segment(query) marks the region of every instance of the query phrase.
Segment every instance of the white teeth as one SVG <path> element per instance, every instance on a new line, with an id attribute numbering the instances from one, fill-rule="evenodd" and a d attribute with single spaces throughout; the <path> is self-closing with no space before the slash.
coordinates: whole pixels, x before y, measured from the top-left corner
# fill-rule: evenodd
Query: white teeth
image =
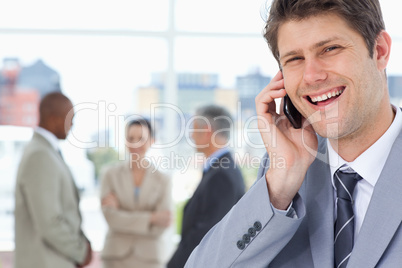
<path id="1" fill-rule="evenodd" d="M 342 94 L 343 90 L 337 90 L 339 91 L 335 91 L 328 93 L 321 95 L 323 96 L 311 97 L 311 101 L 313 102 L 317 102 L 326 100 L 339 95 Z"/>

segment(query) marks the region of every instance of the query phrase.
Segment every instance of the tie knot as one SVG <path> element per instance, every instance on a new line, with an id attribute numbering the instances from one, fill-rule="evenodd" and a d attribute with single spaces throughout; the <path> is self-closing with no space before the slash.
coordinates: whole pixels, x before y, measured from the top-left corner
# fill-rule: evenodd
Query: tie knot
<path id="1" fill-rule="evenodd" d="M 337 197 L 351 201 L 353 200 L 352 195 L 357 182 L 362 179 L 362 178 L 358 173 L 354 172 L 349 173 L 338 170 L 335 173 L 334 183 L 337 190 Z"/>

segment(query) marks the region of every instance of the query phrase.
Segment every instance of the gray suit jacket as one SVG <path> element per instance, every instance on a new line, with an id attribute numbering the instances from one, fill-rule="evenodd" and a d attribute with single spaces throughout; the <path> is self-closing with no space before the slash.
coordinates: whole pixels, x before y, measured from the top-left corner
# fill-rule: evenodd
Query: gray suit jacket
<path id="1" fill-rule="evenodd" d="M 78 192 L 69 169 L 60 156 L 46 139 L 35 132 L 32 139 L 26 147 L 18 169 L 15 194 L 15 268 L 35 267 L 48 268 L 71 268 L 76 267 L 75 263 L 82 263 L 87 253 L 87 240 L 81 229 L 81 217 L 79 209 L 79 199 Z"/>
<path id="2" fill-rule="evenodd" d="M 259 180 L 255 184 L 219 224 L 206 235 L 198 247 L 193 252 L 185 267 L 193 268 L 200 267 L 251 267 L 255 268 L 262 267 L 310 267 L 329 268 L 334 266 L 333 247 L 334 204 L 329 165 L 327 159 L 327 148 L 325 139 L 319 138 L 319 155 L 323 162 L 317 158 L 310 167 L 306 175 L 303 185 L 293 201 L 293 207 L 298 215 L 297 219 L 275 213 L 271 206 L 265 179 L 265 174 L 270 160 L 264 158 L 258 176 Z M 365 218 L 347 267 L 402 267 L 402 230 L 401 226 L 402 218 L 402 178 L 400 166 L 400 159 L 402 151 L 402 133 L 400 133 L 394 144 L 384 168 L 375 187 Z M 250 228 L 254 228 L 255 234 L 248 243 L 244 243 L 244 249 L 238 248 L 238 241 L 242 241 L 244 234 L 249 232 Z"/>

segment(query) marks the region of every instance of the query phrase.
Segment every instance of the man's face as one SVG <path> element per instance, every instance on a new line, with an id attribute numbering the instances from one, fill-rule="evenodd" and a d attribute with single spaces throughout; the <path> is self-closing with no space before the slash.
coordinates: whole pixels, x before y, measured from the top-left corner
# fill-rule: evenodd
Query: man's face
<path id="1" fill-rule="evenodd" d="M 374 122 L 375 116 L 379 109 L 384 109 L 384 70 L 377 63 L 377 50 L 374 51 L 374 57 L 370 59 L 368 50 L 362 36 L 349 27 L 344 20 L 334 14 L 328 14 L 308 18 L 301 21 L 289 21 L 280 26 L 278 33 L 278 43 L 280 58 L 285 84 L 285 88 L 292 101 L 297 108 L 312 124 L 315 131 L 322 136 L 330 138 L 339 138 L 358 133 Z"/>
<path id="2" fill-rule="evenodd" d="M 200 124 L 196 119 L 194 122 L 193 129 L 191 134 L 192 140 L 193 140 L 195 145 L 198 152 L 204 152 L 205 148 L 209 147 L 210 138 L 209 140 L 210 136 L 209 134 L 211 130 L 208 126 L 204 124 Z"/>

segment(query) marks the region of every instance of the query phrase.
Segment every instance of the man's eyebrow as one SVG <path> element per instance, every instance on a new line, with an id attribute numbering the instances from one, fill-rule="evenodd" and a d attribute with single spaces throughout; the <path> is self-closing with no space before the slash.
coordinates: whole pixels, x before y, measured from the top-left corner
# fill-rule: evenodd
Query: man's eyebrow
<path id="1" fill-rule="evenodd" d="M 288 52 L 282 56 L 280 56 L 280 60 L 284 58 L 296 55 L 301 54 L 302 50 L 293 50 Z"/>
<path id="2" fill-rule="evenodd" d="M 314 49 L 315 49 L 323 46 L 339 38 L 333 37 L 328 39 L 327 39 L 319 42 L 313 45 L 311 49 L 309 50 Z"/>
<path id="3" fill-rule="evenodd" d="M 339 39 L 336 37 L 332 37 L 325 40 L 318 42 L 311 47 L 310 50 L 316 49 L 325 45 L 333 41 Z M 280 56 L 280 60 L 287 57 L 297 55 L 302 53 L 302 50 L 293 50 L 286 53 L 282 56 Z"/>

